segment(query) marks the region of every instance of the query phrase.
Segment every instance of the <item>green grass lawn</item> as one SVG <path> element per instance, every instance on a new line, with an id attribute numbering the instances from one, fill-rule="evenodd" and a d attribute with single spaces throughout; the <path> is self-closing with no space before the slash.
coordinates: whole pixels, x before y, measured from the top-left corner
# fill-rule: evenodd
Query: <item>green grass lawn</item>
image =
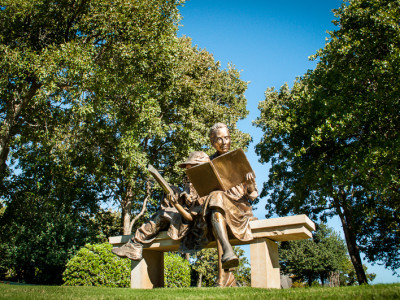
<path id="1" fill-rule="evenodd" d="M 323 287 L 290 289 L 282 290 L 275 290 L 252 288 L 247 287 L 235 288 L 179 288 L 144 290 L 140 290 L 117 288 L 89 287 L 42 286 L 36 285 L 20 285 L 0 283 L 0 299 L 109 299 L 151 299 L 155 300 L 160 299 L 230 299 L 234 300 L 239 299 L 400 299 L 400 284 L 382 284 L 376 285 L 333 288 Z"/>

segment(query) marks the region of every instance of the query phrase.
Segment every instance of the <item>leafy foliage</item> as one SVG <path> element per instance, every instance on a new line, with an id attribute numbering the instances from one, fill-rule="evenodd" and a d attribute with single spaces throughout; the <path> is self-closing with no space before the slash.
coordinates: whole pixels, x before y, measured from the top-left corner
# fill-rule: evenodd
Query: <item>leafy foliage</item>
<path id="1" fill-rule="evenodd" d="M 235 254 L 239 257 L 239 265 L 234 272 L 235 278 L 239 286 L 251 286 L 251 270 L 250 265 L 248 260 L 245 256 L 244 250 L 241 247 L 233 246 Z"/>
<path id="2" fill-rule="evenodd" d="M 1 265 L 7 271 L 11 271 L 16 274 L 10 279 L 31 283 L 39 283 L 56 284 L 61 283 L 61 274 L 64 269 L 67 259 L 71 256 L 78 245 L 78 239 L 84 239 L 85 232 L 77 230 L 79 225 L 78 220 L 71 212 L 62 208 L 57 209 L 46 206 L 45 210 L 40 210 L 31 203 L 24 202 L 24 208 L 19 211 L 23 214 L 16 215 L 15 204 L 7 208 L 4 218 L 13 217 L 14 219 L 5 223 L 3 217 L 1 228 L 2 229 L 1 238 L 2 242 L 0 246 L 3 254 Z"/>
<path id="3" fill-rule="evenodd" d="M 190 263 L 179 255 L 175 253 L 164 253 L 164 281 L 165 287 L 171 288 L 176 287 L 190 287 L 191 281 L 190 273 L 191 273 Z"/>
<path id="4" fill-rule="evenodd" d="M 217 266 L 218 259 L 217 248 L 206 248 L 191 255 L 192 263 L 192 267 L 196 274 L 197 280 L 202 280 L 195 285 L 200 285 L 206 287 L 211 287 L 215 284 L 218 274 L 218 264 Z"/>
<path id="5" fill-rule="evenodd" d="M 80 108 L 80 100 L 94 92 L 103 90 L 128 78 L 146 76 L 146 69 L 153 71 L 160 66 L 152 62 L 162 61 L 162 51 L 174 37 L 179 16 L 177 10 L 178 1 L 105 1 L 101 0 L 91 1 L 21 1 L 3 1 L 0 13 L 0 66 L 3 71 L 0 78 L 1 93 L 0 112 L 1 119 L 0 136 L 0 167 L 4 169 L 9 149 L 14 143 L 19 134 L 23 137 L 27 137 L 49 111 L 63 111 L 72 107 Z M 120 66 L 127 66 L 125 74 Z M 84 113 L 84 107 L 79 112 Z"/>
<path id="6" fill-rule="evenodd" d="M 120 214 L 102 210 L 98 205 L 97 192 L 92 180 L 85 175 L 79 172 L 80 168 L 74 168 L 76 161 L 70 160 L 60 160 L 55 153 L 49 156 L 46 145 L 33 144 L 24 148 L 24 156 L 20 157 L 19 164 L 25 170 L 4 181 L 5 189 L 0 191 L 0 196 L 3 200 L 3 213 L 0 217 L 1 250 L 3 254 L 1 262 L 2 269 L 1 277 L 31 283 L 60 284 L 62 280 L 62 273 L 65 269 L 65 264 L 76 252 L 80 247 L 89 242 L 104 242 L 108 236 L 116 235 L 119 231 Z"/>
<path id="7" fill-rule="evenodd" d="M 269 195 L 270 199 L 266 207 L 268 217 L 272 214 L 306 213 L 316 220 L 319 216 L 323 221 L 333 215 L 338 215 L 342 223 L 351 260 L 356 270 L 359 283 L 367 282 L 362 266 L 360 251 L 364 252 L 370 261 L 381 261 L 394 271 L 399 267 L 400 245 L 399 225 L 400 139 L 400 96 L 399 92 L 400 50 L 399 1 L 376 0 L 372 1 L 353 0 L 336 11 L 338 29 L 330 33 L 330 40 L 313 58 L 319 60 L 315 69 L 298 78 L 291 89 L 285 84 L 280 90 L 268 89 L 265 100 L 258 105 L 262 115 L 255 122 L 264 132 L 263 140 L 255 147 L 261 162 L 272 162 L 268 183 L 264 184 L 262 196 Z"/>
<path id="8" fill-rule="evenodd" d="M 124 234 L 129 234 L 135 221 L 131 216 L 137 216 L 142 210 L 146 200 L 150 202 L 149 209 L 142 217 L 147 217 L 153 212 L 160 194 L 160 190 L 152 191 L 148 188 L 148 174 L 146 166 L 150 163 L 164 172 L 168 181 L 178 185 L 182 180 L 182 171 L 176 165 L 192 151 L 201 149 L 209 152 L 208 129 L 217 121 L 226 122 L 231 128 L 235 146 L 246 148 L 250 137 L 236 129 L 236 122 L 247 114 L 244 92 L 247 84 L 239 79 L 239 73 L 232 66 L 223 71 L 210 53 L 192 46 L 189 38 L 179 38 L 163 50 L 165 52 L 161 63 L 169 62 L 168 68 L 144 78 L 155 82 L 127 80 L 97 92 L 85 100 L 82 105 L 87 113 L 79 128 L 72 124 L 79 131 L 79 145 L 74 144 L 73 148 L 80 147 L 90 157 L 96 167 L 94 174 L 99 182 L 102 182 L 110 200 L 117 201 L 121 207 L 124 220 Z M 92 152 L 93 146 L 97 151 Z"/>
<path id="9" fill-rule="evenodd" d="M 313 281 L 320 279 L 323 285 L 329 278 L 330 272 L 339 271 L 344 261 L 348 261 L 348 258 L 345 244 L 338 234 L 324 224 L 320 224 L 317 228 L 313 235 L 313 240 L 305 240 L 282 242 L 279 249 L 281 263 L 280 264 L 283 272 L 289 275 L 294 275 L 296 280 L 306 281 L 310 287 Z"/>
<path id="10" fill-rule="evenodd" d="M 70 208 L 46 203 L 42 201 L 31 201 L 25 198 L 23 202 L 13 201 L 11 205 L 6 208 L 4 216 L 0 218 L 1 238 L 0 251 L 2 258 L 0 265 L 0 278 L 10 280 L 29 283 L 54 284 L 62 283 L 62 273 L 69 258 L 71 258 L 82 245 L 90 241 L 104 241 L 104 232 L 108 231 L 93 225 L 97 219 L 86 214 L 79 215 Z"/>
<path id="11" fill-rule="evenodd" d="M 95 213 L 93 217 L 89 218 L 88 223 L 88 230 L 91 230 L 92 242 L 108 242 L 109 237 L 118 235 L 120 231 L 121 215 L 119 212 L 112 211 L 111 209 L 105 210 L 101 209 Z"/>
<path id="12" fill-rule="evenodd" d="M 76 160 L 70 158 L 61 160 L 57 153 L 51 153 L 51 147 L 47 144 L 36 144 L 32 143 L 23 147 L 21 151 L 24 155 L 19 158 L 19 165 L 23 170 L 3 181 L 4 189 L 0 190 L 4 211 L 0 218 L 1 251 L 5 253 L 0 263 L 7 273 L 11 270 L 11 279 L 31 283 L 59 284 L 67 261 L 79 248 L 88 242 L 99 242 L 104 240 L 107 235 L 119 232 L 118 224 L 112 213 L 101 210 L 98 204 L 100 200 L 93 180 L 83 173 Z M 3 270 L 1 277 L 6 276 Z"/>
<path id="13" fill-rule="evenodd" d="M 2 179 L 16 168 L 23 170 L 18 161 L 34 145 L 44 145 L 52 160 L 63 162 L 75 161 L 68 171 L 86 175 L 98 193 L 97 198 L 120 204 L 124 235 L 128 233 L 155 210 L 160 191 L 151 191 L 146 167 L 149 162 L 170 175 L 169 182 L 179 184 L 181 174 L 175 164 L 194 150 L 209 149 L 207 134 L 210 126 L 219 120 L 230 125 L 235 146 L 246 148 L 251 137 L 236 129 L 236 122 L 247 115 L 244 92 L 248 84 L 239 79 L 239 73 L 232 65 L 223 71 L 210 53 L 192 46 L 189 37 L 177 38 L 176 33 L 179 16 L 178 7 L 182 1 L 149 0 L 141 1 L 34 1 L 4 1 L 0 13 L 0 66 L 4 71 L 0 76 L 0 174 Z M 6 170 L 7 158 L 13 168 Z"/>
<path id="14" fill-rule="evenodd" d="M 357 278 L 355 270 L 350 260 L 345 260 L 347 261 L 344 261 L 341 267 L 339 275 L 340 285 L 343 286 L 348 286 L 357 285 Z M 373 281 L 375 279 L 376 275 L 375 273 L 368 273 L 367 270 L 368 269 L 364 264 L 363 267 L 369 282 Z"/>
<path id="15" fill-rule="evenodd" d="M 218 254 L 216 248 L 207 248 L 195 253 L 191 255 L 191 262 L 192 267 L 195 272 L 194 276 L 198 281 L 201 278 L 200 286 L 209 287 L 213 287 L 217 279 L 218 273 Z M 248 260 L 244 255 L 244 250 L 239 247 L 235 246 L 233 248 L 235 253 L 239 258 L 239 265 L 234 272 L 235 278 L 237 282 L 240 286 L 250 286 L 251 276 L 251 272 Z M 196 282 L 196 286 L 198 286 L 200 282 Z"/>
<path id="16" fill-rule="evenodd" d="M 49 144 L 49 153 L 59 152 L 62 160 L 66 155 L 80 159 L 80 170 L 92 177 L 97 165 L 91 164 L 93 156 L 88 155 L 78 138 L 84 124 L 84 116 L 89 113 L 91 108 L 81 103 L 85 101 L 95 105 L 92 95 L 104 96 L 101 91 L 110 90 L 109 86 L 118 86 L 118 82 L 126 82 L 128 78 L 153 78 L 154 69 L 165 69 L 154 62 L 164 62 L 162 52 L 174 38 L 178 16 L 177 8 L 178 2 L 172 1 L 101 1 L 65 1 L 4 1 L 0 13 L 0 64 L 3 71 L 0 78 L 0 175 L 5 176 L 4 170 L 10 148 L 16 163 L 23 154 L 21 148 L 32 143 Z M 135 88 L 143 93 L 146 88 L 145 80 L 135 82 Z M 94 124 L 101 124 L 101 119 L 91 120 Z M 89 155 L 94 150 L 93 145 L 89 145 Z"/>
<path id="17" fill-rule="evenodd" d="M 120 258 L 111 253 L 112 245 L 105 243 L 103 244 L 88 244 L 81 248 L 74 257 L 69 260 L 64 271 L 63 276 L 64 285 L 83 286 L 125 287 L 130 287 L 130 260 Z"/>

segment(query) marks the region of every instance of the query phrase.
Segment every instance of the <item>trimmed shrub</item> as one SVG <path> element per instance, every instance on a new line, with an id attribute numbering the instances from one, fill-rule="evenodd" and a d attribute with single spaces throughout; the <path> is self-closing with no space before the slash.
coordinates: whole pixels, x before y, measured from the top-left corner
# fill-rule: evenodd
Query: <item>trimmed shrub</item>
<path id="1" fill-rule="evenodd" d="M 112 245 L 105 243 L 102 244 L 87 244 L 79 250 L 77 254 L 70 259 L 63 274 L 64 285 L 77 286 L 93 286 L 116 287 L 130 287 L 130 259 L 122 259 L 111 253 Z"/>
<path id="2" fill-rule="evenodd" d="M 190 275 L 191 270 L 189 262 L 177 254 L 173 253 L 165 253 L 164 258 L 164 281 L 165 287 L 190 287 L 191 280 Z"/>

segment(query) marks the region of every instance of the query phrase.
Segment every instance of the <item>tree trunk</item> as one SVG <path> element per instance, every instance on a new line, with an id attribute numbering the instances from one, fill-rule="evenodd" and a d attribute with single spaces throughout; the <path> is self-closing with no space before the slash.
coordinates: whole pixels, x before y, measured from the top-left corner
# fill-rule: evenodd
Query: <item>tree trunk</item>
<path id="1" fill-rule="evenodd" d="M 132 233 L 132 229 L 135 223 L 139 218 L 143 216 L 147 209 L 147 203 L 151 195 L 151 186 L 150 181 L 146 181 L 146 196 L 143 201 L 141 211 L 132 218 L 132 208 L 133 196 L 134 196 L 133 192 L 132 187 L 128 185 L 127 190 L 125 197 L 121 202 L 122 212 L 122 227 L 123 235 L 129 235 Z"/>
<path id="2" fill-rule="evenodd" d="M 197 287 L 202 287 L 202 278 L 203 274 L 201 273 L 197 273 L 199 274 L 197 283 Z"/>
<path id="3" fill-rule="evenodd" d="M 307 278 L 308 286 L 311 287 L 312 286 L 313 278 L 314 277 L 310 276 Z"/>
<path id="4" fill-rule="evenodd" d="M 0 179 L 2 182 L 3 175 L 4 177 L 4 172 L 6 169 L 6 162 L 8 157 L 9 151 L 9 134 L 6 136 L 0 135 Z"/>
<path id="5" fill-rule="evenodd" d="M 342 205 L 340 204 L 338 196 L 334 197 L 334 202 L 336 210 L 340 218 L 342 225 L 344 233 L 347 246 L 351 261 L 355 269 L 356 274 L 357 278 L 359 284 L 369 284 L 363 267 L 362 262 L 360 255 L 360 251 L 357 245 L 351 218 L 351 213 L 346 203 L 346 195 L 344 191 L 340 191 L 342 200 Z"/>
<path id="6" fill-rule="evenodd" d="M 336 272 L 330 272 L 329 275 L 329 287 L 336 287 L 340 286 L 340 275 L 339 271 L 334 271 Z"/>
<path id="7" fill-rule="evenodd" d="M 325 278 L 326 277 L 322 274 L 320 274 L 321 287 L 322 286 L 324 286 Z"/>
<path id="8" fill-rule="evenodd" d="M 123 235 L 130 235 L 131 233 L 130 221 L 131 201 L 126 199 L 122 202 L 124 202 L 124 205 L 122 205 L 122 229 Z"/>
<path id="9" fill-rule="evenodd" d="M 190 254 L 189 253 L 185 253 L 185 261 L 186 259 L 189 263 L 190 261 Z"/>
<path id="10" fill-rule="evenodd" d="M 127 186 L 127 191 L 124 197 L 121 202 L 122 212 L 122 227 L 123 235 L 130 235 L 132 230 L 131 223 L 131 217 L 132 201 L 133 195 L 132 190 L 130 186 Z"/>
<path id="11" fill-rule="evenodd" d="M 24 97 L 18 101 L 18 99 L 13 99 L 7 106 L 6 118 L 0 127 L 0 180 L 2 180 L 6 166 L 6 162 L 8 157 L 10 145 L 10 141 L 14 134 L 14 129 L 16 121 L 19 117 L 21 112 L 27 105 L 35 95 L 37 91 L 41 85 L 34 80 L 33 80 L 29 89 Z"/>

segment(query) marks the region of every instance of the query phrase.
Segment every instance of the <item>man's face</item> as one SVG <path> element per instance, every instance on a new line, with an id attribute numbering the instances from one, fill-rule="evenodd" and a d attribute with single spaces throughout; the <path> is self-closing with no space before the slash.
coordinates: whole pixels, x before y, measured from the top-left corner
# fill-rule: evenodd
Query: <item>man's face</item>
<path id="1" fill-rule="evenodd" d="M 218 154 L 222 154 L 226 153 L 230 150 L 230 146 L 231 142 L 229 131 L 227 128 L 221 128 L 217 129 L 215 137 L 213 143 L 213 147 L 217 150 Z"/>

